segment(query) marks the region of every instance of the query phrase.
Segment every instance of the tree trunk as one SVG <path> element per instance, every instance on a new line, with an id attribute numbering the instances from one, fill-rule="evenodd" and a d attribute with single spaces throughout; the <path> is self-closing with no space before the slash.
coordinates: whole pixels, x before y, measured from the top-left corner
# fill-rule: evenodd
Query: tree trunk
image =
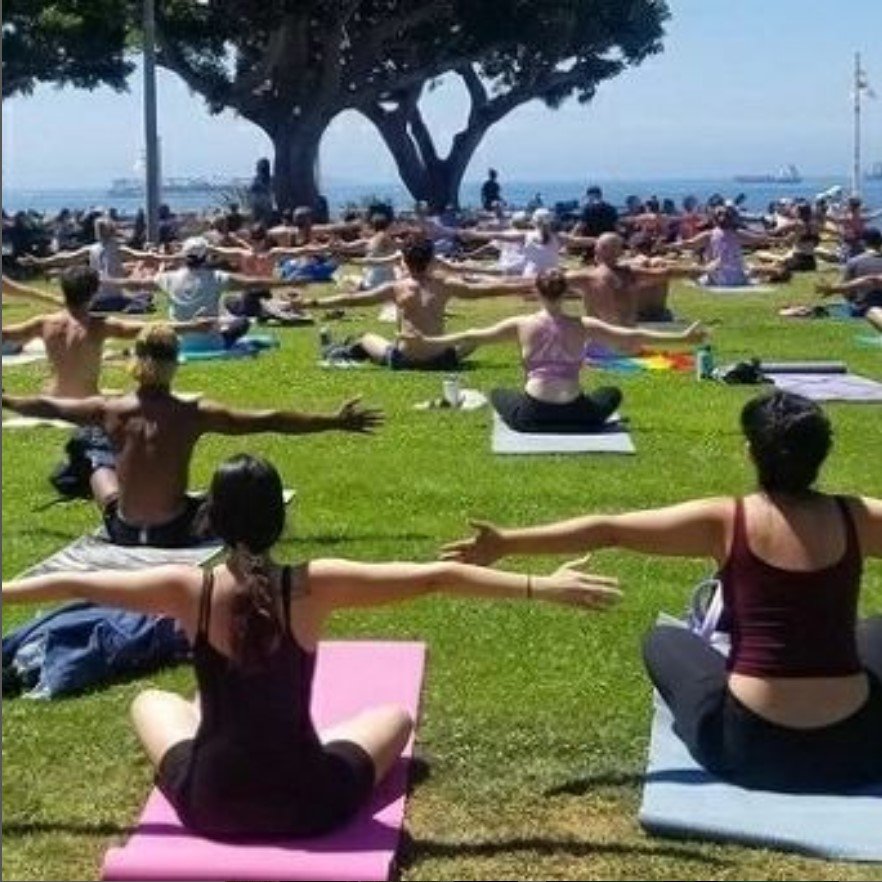
<path id="1" fill-rule="evenodd" d="M 315 209 L 318 204 L 319 193 L 315 174 L 321 141 L 330 119 L 319 119 L 280 123 L 271 134 L 275 152 L 273 183 L 277 207 L 281 210 L 305 206 Z"/>

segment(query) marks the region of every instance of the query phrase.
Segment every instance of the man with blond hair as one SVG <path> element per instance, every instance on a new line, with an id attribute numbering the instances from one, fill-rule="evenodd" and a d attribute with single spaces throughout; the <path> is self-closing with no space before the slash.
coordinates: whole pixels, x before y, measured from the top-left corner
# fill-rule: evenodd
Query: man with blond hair
<path id="1" fill-rule="evenodd" d="M 304 413 L 291 410 L 241 410 L 206 400 L 188 401 L 176 396 L 171 389 L 177 367 L 180 340 L 170 326 L 157 323 L 144 329 L 137 339 L 130 371 L 137 383 L 136 391 L 122 396 L 94 396 L 83 399 L 3 395 L 2 405 L 30 417 L 66 420 L 81 426 L 101 428 L 109 440 L 115 461 L 109 461 L 103 450 L 89 460 L 93 466 L 89 478 L 92 494 L 102 513 L 110 540 L 122 545 L 148 545 L 172 548 L 190 546 L 205 536 L 197 516 L 202 503 L 187 494 L 189 469 L 195 445 L 204 433 L 239 435 L 259 433 L 302 434 L 330 431 L 369 432 L 383 421 L 380 411 L 359 408 L 357 398 L 344 403 L 336 412 L 325 414 Z"/>

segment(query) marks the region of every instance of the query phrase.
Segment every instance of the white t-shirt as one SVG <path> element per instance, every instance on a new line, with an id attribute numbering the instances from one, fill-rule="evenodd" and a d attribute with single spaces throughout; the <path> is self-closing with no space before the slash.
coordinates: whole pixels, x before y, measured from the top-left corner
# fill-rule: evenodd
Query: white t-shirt
<path id="1" fill-rule="evenodd" d="M 182 267 L 174 270 L 161 272 L 156 275 L 155 281 L 159 288 L 169 295 L 169 318 L 174 321 L 187 321 L 197 318 L 205 318 L 218 317 L 220 310 L 220 299 L 229 284 L 230 274 L 217 269 Z"/>
<path id="2" fill-rule="evenodd" d="M 111 240 L 105 243 L 97 242 L 89 247 L 88 262 L 90 268 L 97 272 L 100 280 L 102 281 L 108 278 L 121 278 L 125 275 L 122 256 L 120 251 L 119 244 L 116 240 Z M 100 284 L 98 294 L 103 295 L 119 293 L 115 288 Z"/>
<path id="3" fill-rule="evenodd" d="M 544 271 L 557 268 L 560 261 L 560 245 L 556 236 L 551 235 L 547 243 L 542 242 L 538 231 L 531 231 L 526 237 L 523 250 L 525 261 L 523 276 L 532 276 Z"/>

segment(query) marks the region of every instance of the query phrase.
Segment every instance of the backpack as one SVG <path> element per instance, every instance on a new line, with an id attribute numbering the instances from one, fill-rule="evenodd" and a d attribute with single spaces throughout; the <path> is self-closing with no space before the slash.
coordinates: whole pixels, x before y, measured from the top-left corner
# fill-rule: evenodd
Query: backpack
<path id="1" fill-rule="evenodd" d="M 109 440 L 103 431 L 96 427 L 83 427 L 76 430 L 64 446 L 67 460 L 58 464 L 50 473 L 49 482 L 64 499 L 88 498 L 92 497 L 90 478 L 93 472 L 100 467 L 113 467 L 115 463 L 115 455 Z"/>

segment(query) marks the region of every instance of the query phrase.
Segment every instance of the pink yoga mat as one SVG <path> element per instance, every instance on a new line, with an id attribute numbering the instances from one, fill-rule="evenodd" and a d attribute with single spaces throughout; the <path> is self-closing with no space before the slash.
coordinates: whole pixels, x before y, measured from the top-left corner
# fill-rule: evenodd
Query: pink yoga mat
<path id="1" fill-rule="evenodd" d="M 364 810 L 346 827 L 322 837 L 264 844 L 233 845 L 211 841 L 185 831 L 172 807 L 156 789 L 150 796 L 134 833 L 124 846 L 110 849 L 104 859 L 103 878 L 109 880 L 240 880 L 277 880 L 308 880 L 338 882 L 389 879 L 404 817 L 408 758 L 399 762 Z M 402 706 L 416 717 L 425 661 L 425 644 L 400 642 L 324 642 L 320 647 L 313 693 L 313 715 L 319 729 L 331 726 L 365 709 L 390 703 Z M 412 756 L 413 738 L 405 750 L 405 758 Z"/>

